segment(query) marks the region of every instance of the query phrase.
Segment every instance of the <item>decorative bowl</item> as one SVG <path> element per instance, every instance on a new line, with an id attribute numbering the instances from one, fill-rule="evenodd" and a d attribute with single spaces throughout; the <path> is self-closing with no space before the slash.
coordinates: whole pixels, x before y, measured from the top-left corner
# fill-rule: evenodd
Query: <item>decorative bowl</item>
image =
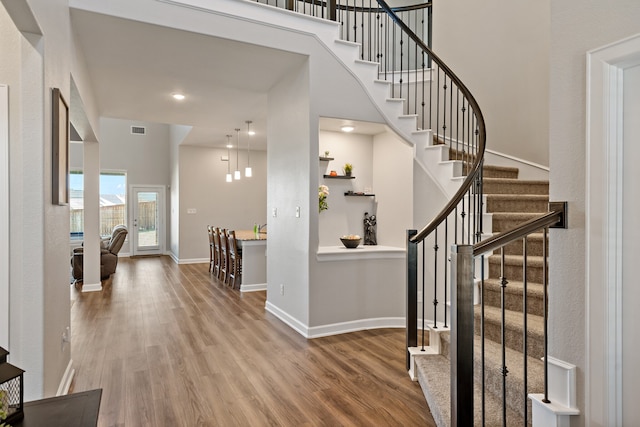
<path id="1" fill-rule="evenodd" d="M 345 235 L 347 236 L 342 236 L 340 239 L 341 241 L 345 247 L 350 249 L 357 248 L 361 242 L 361 237 L 357 235 Z"/>

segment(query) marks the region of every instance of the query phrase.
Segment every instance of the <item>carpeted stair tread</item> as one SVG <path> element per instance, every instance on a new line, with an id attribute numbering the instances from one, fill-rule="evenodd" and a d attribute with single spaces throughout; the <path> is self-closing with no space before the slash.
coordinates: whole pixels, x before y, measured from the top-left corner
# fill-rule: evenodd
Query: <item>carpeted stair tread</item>
<path id="1" fill-rule="evenodd" d="M 541 180 L 525 180 L 498 178 L 483 178 L 483 194 L 528 194 L 549 195 L 549 182 Z"/>
<path id="2" fill-rule="evenodd" d="M 486 206 L 487 212 L 495 213 L 498 212 L 548 212 L 548 206 L 549 196 L 545 194 L 485 194 L 486 198 Z"/>
<path id="3" fill-rule="evenodd" d="M 511 265 L 522 266 L 522 256 L 514 255 L 505 255 L 505 265 Z M 534 267 L 543 267 L 543 256 L 528 256 L 528 265 Z M 489 262 L 495 262 L 499 263 L 501 257 L 498 255 L 489 255 Z"/>
<path id="4" fill-rule="evenodd" d="M 524 391 L 524 357 L 522 353 L 506 347 L 505 352 L 506 366 L 508 371 L 507 376 L 507 406 L 524 417 L 524 403 L 528 400 Z M 502 398 L 502 350 L 500 345 L 490 340 L 485 340 L 485 389 L 497 399 Z M 527 370 L 529 374 L 527 382 L 527 393 L 539 393 L 544 391 L 544 366 L 542 360 L 527 356 Z M 482 360 L 481 356 L 482 348 L 482 340 L 477 334 L 474 338 L 474 382 L 480 384 L 482 376 Z M 448 352 L 450 336 L 448 332 L 440 335 L 443 348 Z M 528 403 L 528 420 L 531 421 L 530 403 Z"/>
<path id="5" fill-rule="evenodd" d="M 505 288 L 505 306 L 508 310 L 521 312 L 523 305 L 523 295 L 524 283 L 521 281 L 510 281 Z M 543 299 L 544 286 L 539 283 L 527 282 L 527 313 L 538 315 L 542 315 Z M 497 278 L 490 278 L 484 280 L 484 300 L 486 306 L 500 307 L 501 302 L 501 281 Z"/>
<path id="6" fill-rule="evenodd" d="M 517 351 L 521 351 L 523 346 L 523 313 L 509 310 L 505 310 L 505 343 L 507 347 Z M 543 356 L 543 346 L 544 334 L 543 317 L 532 314 L 527 314 L 527 322 L 528 326 L 527 337 L 527 347 L 530 356 L 538 358 Z M 485 337 L 497 343 L 501 343 L 501 311 L 499 307 L 485 306 Z M 480 324 L 481 312 L 481 306 L 474 307 L 475 317 L 475 328 L 476 334 L 480 334 L 481 322 Z"/>
<path id="7" fill-rule="evenodd" d="M 493 232 L 498 232 L 511 230 L 528 221 L 544 215 L 547 212 L 498 212 L 496 213 L 492 213 L 492 220 Z"/>
<path id="8" fill-rule="evenodd" d="M 491 177 L 496 178 L 507 178 L 516 179 L 518 178 L 519 170 L 517 167 L 513 167 L 492 165 L 483 165 L 483 176 L 489 178 Z"/>
<path id="9" fill-rule="evenodd" d="M 450 426 L 451 415 L 450 394 L 450 360 L 441 355 L 422 355 L 415 358 L 419 382 L 422 388 L 436 425 L 440 427 Z M 502 411 L 501 401 L 486 393 L 486 426 L 493 426 L 502 425 L 501 415 Z M 474 381 L 474 425 L 482 425 L 481 408 L 481 390 L 478 381 Z M 507 420 L 509 426 L 522 426 L 524 421 L 520 415 L 507 407 Z"/>
<path id="10" fill-rule="evenodd" d="M 528 256 L 537 256 L 542 257 L 543 253 L 543 249 L 542 245 L 543 241 L 543 233 L 533 233 L 527 237 L 527 252 Z M 523 243 L 522 238 L 509 244 L 504 247 L 505 251 L 505 255 L 513 255 L 522 256 L 523 252 Z M 493 252 L 497 255 L 500 253 L 500 248 Z"/>
<path id="11" fill-rule="evenodd" d="M 505 255 L 505 262 L 504 275 L 508 281 L 523 281 L 523 257 L 519 255 Z M 527 273 L 528 281 L 538 283 L 543 283 L 544 278 L 543 261 L 543 257 L 531 255 L 527 257 Z M 488 256 L 489 268 L 489 277 L 496 278 L 502 276 L 501 267 L 501 257 L 498 253 Z"/>

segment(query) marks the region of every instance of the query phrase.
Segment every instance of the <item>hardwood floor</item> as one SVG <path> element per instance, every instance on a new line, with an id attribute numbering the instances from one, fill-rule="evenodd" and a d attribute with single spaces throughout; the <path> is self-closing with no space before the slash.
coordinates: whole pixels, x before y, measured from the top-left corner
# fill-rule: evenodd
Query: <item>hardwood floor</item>
<path id="1" fill-rule="evenodd" d="M 84 294 L 72 288 L 72 357 L 76 373 L 72 387 L 74 392 L 103 387 L 99 426 L 435 426 L 419 385 L 409 380 L 404 361 L 404 329 L 388 329 L 366 331 L 308 340 L 265 311 L 265 292 L 242 293 L 230 289 L 211 278 L 206 264 L 176 265 L 169 257 L 120 259 L 116 274 L 106 283 L 102 292 Z"/>

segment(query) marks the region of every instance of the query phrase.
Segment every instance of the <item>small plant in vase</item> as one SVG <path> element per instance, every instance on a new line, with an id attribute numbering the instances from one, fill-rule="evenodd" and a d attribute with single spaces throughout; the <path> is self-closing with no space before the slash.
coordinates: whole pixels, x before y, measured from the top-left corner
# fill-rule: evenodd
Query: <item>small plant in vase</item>
<path id="1" fill-rule="evenodd" d="M 345 176 L 350 176 L 352 175 L 353 165 L 350 163 L 346 163 L 343 168 L 343 169 Z"/>

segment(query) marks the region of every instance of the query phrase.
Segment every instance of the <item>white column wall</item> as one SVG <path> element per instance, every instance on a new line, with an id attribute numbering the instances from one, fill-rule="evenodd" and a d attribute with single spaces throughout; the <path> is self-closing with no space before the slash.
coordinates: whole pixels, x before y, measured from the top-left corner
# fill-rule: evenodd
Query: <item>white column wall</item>
<path id="1" fill-rule="evenodd" d="M 314 212 L 310 212 L 311 197 L 316 195 L 315 188 L 317 181 L 311 178 L 309 172 L 312 159 L 317 164 L 317 121 L 310 118 L 310 79 L 309 65 L 306 61 L 302 66 L 286 75 L 269 93 L 267 166 L 269 171 L 267 179 L 267 215 L 268 221 L 267 260 L 267 309 L 286 319 L 290 325 L 300 329 L 309 325 L 309 277 L 310 225 Z M 312 129 L 315 129 L 315 142 L 311 138 Z M 296 209 L 300 209 L 300 215 L 296 218 Z"/>
<path id="2" fill-rule="evenodd" d="M 590 316 L 585 288 L 585 254 L 590 250 L 585 241 L 586 155 L 585 149 L 587 105 L 586 52 L 639 33 L 640 3 L 634 0 L 614 0 L 603 3 L 591 3 L 588 8 L 581 0 L 567 0 L 560 2 L 551 2 L 550 107 L 550 200 L 568 201 L 568 230 L 550 230 L 550 335 L 549 339 L 550 355 L 577 365 L 577 406 L 584 411 L 581 416 L 572 418 L 571 426 L 606 425 L 604 388 L 589 386 L 609 379 L 592 374 L 601 372 L 605 361 L 595 359 L 590 362 L 595 370 L 587 373 L 586 318 Z M 601 189 L 589 189 L 598 192 L 597 197 L 604 197 L 605 177 L 603 179 Z"/>
<path id="3" fill-rule="evenodd" d="M 100 157 L 100 145 L 96 142 L 85 142 L 82 144 L 83 150 L 84 207 L 84 227 L 83 250 L 83 281 L 82 288 L 83 292 L 92 291 L 98 291 L 102 289 L 100 273 Z"/>

